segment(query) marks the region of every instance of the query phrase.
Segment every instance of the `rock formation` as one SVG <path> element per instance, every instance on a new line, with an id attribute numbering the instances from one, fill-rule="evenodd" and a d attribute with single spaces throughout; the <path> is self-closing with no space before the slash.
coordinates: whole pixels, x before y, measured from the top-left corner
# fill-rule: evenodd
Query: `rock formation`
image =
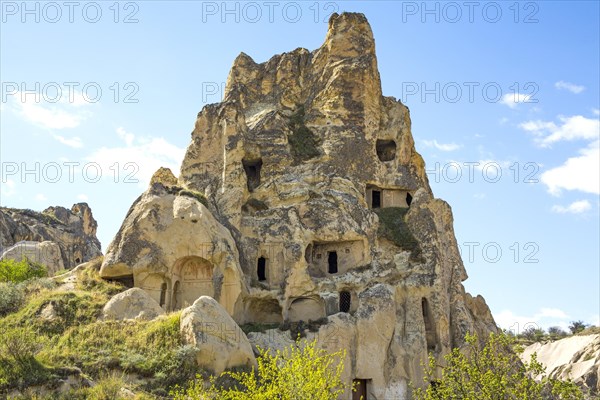
<path id="1" fill-rule="evenodd" d="M 570 379 L 589 393 L 594 398 L 600 394 L 600 334 L 592 334 L 590 335 L 578 335 L 569 337 L 555 341 L 546 343 L 535 343 L 525 348 L 521 358 L 525 361 L 529 361 L 530 357 L 533 353 L 537 353 L 537 360 L 546 366 L 546 375 L 552 378 L 563 380 Z"/>
<path id="2" fill-rule="evenodd" d="M 112 297 L 108 303 L 104 307 L 102 313 L 104 319 L 122 320 L 129 319 L 151 320 L 166 313 L 155 300 L 145 291 L 139 288 L 131 288 L 123 292 L 119 293 Z"/>
<path id="3" fill-rule="evenodd" d="M 453 347 L 461 346 L 466 332 L 476 332 L 483 336 L 498 329 L 483 298 L 467 295 L 461 282 L 467 278 L 453 231 L 453 218 L 449 204 L 434 198 L 427 179 L 424 162 L 415 149 L 408 108 L 396 99 L 382 95 L 372 30 L 363 14 L 332 15 L 324 44 L 314 52 L 299 48 L 259 64 L 243 53 L 236 58 L 228 78 L 222 103 L 207 105 L 199 113 L 178 179 L 163 169 L 156 173 L 149 188 L 132 206 L 118 234 L 110 244 L 100 272 L 104 278 L 133 279 L 134 285 L 145 289 L 168 311 L 188 306 L 201 296 L 211 296 L 240 324 L 319 321 L 318 345 L 328 350 L 347 349 L 345 380 L 358 380 L 373 399 L 408 398 L 408 383 L 422 384 L 422 363 L 430 351 L 439 359 Z M 280 329 L 249 335 L 254 344 L 282 343 Z"/>
<path id="4" fill-rule="evenodd" d="M 20 242 L 39 242 L 50 241 L 55 243 L 59 247 L 64 268 L 72 268 L 79 264 L 90 260 L 101 255 L 101 245 L 96 236 L 97 223 L 93 217 L 91 209 L 86 203 L 73 204 L 70 210 L 63 207 L 49 207 L 41 213 L 26 209 L 0 208 L 0 248 L 4 251 L 16 245 Z M 36 259 L 43 259 L 45 254 L 30 255 Z M 23 247 L 22 252 L 31 244 L 21 243 Z"/>

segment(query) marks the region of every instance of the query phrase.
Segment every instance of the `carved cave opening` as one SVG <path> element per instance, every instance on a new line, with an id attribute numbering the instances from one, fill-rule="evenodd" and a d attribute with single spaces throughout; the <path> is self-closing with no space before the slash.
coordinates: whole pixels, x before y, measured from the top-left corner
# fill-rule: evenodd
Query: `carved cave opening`
<path id="1" fill-rule="evenodd" d="M 422 298 L 421 302 L 423 319 L 424 319 L 426 337 L 427 349 L 429 351 L 435 351 L 436 345 L 436 338 L 434 322 L 431 314 L 429 304 L 427 298 Z"/>
<path id="2" fill-rule="evenodd" d="M 243 167 L 247 177 L 247 186 L 249 191 L 252 192 L 260 185 L 260 180 L 261 176 L 260 175 L 263 162 L 261 158 L 257 159 L 250 160 L 244 159 L 242 161 Z"/>
<path id="3" fill-rule="evenodd" d="M 396 144 L 394 140 L 384 140 L 378 139 L 376 142 L 376 150 L 379 160 L 383 162 L 390 161 L 394 160 L 396 156 Z"/>
<path id="4" fill-rule="evenodd" d="M 342 312 L 347 313 L 350 311 L 351 307 L 351 293 L 347 291 L 341 291 L 339 295 L 339 311 Z"/>
<path id="5" fill-rule="evenodd" d="M 356 390 L 352 392 L 352 400 L 365 400 L 369 399 L 368 392 L 368 387 L 370 383 L 370 380 L 366 379 L 354 379 L 353 382 L 353 386 Z"/>
<path id="6" fill-rule="evenodd" d="M 371 204 L 373 209 L 382 207 L 381 206 L 381 191 L 377 190 L 372 190 L 371 194 L 372 194 Z"/>
<path id="7" fill-rule="evenodd" d="M 332 252 L 328 252 L 328 273 L 333 274 L 334 274 L 338 272 L 338 261 L 337 252 L 335 251 L 330 251 Z"/>
<path id="8" fill-rule="evenodd" d="M 258 258 L 257 263 L 257 277 L 259 281 L 265 281 L 267 280 L 266 271 L 267 260 L 266 258 L 262 256 Z"/>

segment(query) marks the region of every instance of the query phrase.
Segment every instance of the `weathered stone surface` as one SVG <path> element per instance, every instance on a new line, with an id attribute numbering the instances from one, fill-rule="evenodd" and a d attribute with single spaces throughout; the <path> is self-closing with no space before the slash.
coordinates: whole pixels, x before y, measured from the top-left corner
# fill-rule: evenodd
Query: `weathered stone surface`
<path id="1" fill-rule="evenodd" d="M 239 300 L 242 288 L 242 273 L 239 267 L 237 247 L 230 233 L 192 193 L 168 189 L 158 182 L 141 196 L 131 208 L 121 228 L 109 246 L 100 271 L 101 277 L 114 278 L 133 276 L 134 285 L 147 291 L 157 303 L 169 311 L 191 306 L 200 295 L 209 295 L 217 299 L 232 316 L 240 307 Z"/>
<path id="2" fill-rule="evenodd" d="M 592 398 L 596 398 L 600 393 L 600 334 L 593 334 L 591 335 L 578 335 L 569 337 L 555 341 L 546 343 L 535 343 L 525 348 L 521 356 L 523 360 L 528 362 L 533 353 L 537 353 L 537 360 L 546 366 L 546 375 L 552 378 L 564 380 L 570 379 L 587 391 Z"/>
<path id="3" fill-rule="evenodd" d="M 121 293 L 118 293 L 110 299 L 103 309 L 103 318 L 109 320 L 117 320 L 134 319 L 151 320 L 165 313 L 158 303 L 145 291 L 139 288 L 131 288 Z"/>
<path id="4" fill-rule="evenodd" d="M 86 203 L 77 203 L 70 210 L 62 207 L 50 207 L 40 213 L 34 211 L 0 207 L 0 248 L 6 249 L 22 241 L 32 241 L 37 242 L 52 241 L 60 247 L 63 268 L 72 268 L 77 265 L 102 255 L 100 243 L 96 236 L 97 223 L 93 217 L 91 209 Z"/>
<path id="5" fill-rule="evenodd" d="M 414 147 L 409 109 L 398 100 L 382 95 L 372 30 L 363 14 L 332 15 L 324 44 L 317 50 L 296 49 L 259 64 L 243 53 L 236 58 L 228 78 L 223 102 L 205 106 L 199 114 L 176 185 L 169 179 L 159 179 L 136 201 L 109 249 L 101 270 L 104 277 L 134 274 L 135 286 L 144 287 L 157 299 L 164 291 L 166 299 L 176 296 L 175 280 L 189 282 L 184 291 L 190 300 L 204 293 L 218 300 L 238 324 L 319 320 L 318 345 L 330 351 L 347 349 L 345 380 L 367 379 L 373 398 L 408 398 L 408 383 L 422 384 L 422 364 L 430 351 L 439 360 L 453 348 L 462 346 L 466 332 L 477 332 L 482 338 L 497 329 L 484 299 L 466 294 L 462 283 L 467 277 L 453 232 L 453 216 L 449 205 L 433 196 L 425 171 L 425 163 Z M 273 338 L 257 333 L 250 334 L 253 344 L 274 347 L 284 346 L 286 332 L 272 330 Z M 186 253 L 198 258 L 182 275 L 177 269 Z M 144 274 L 163 274 L 148 287 L 144 282 Z M 192 282 L 205 282 L 209 291 L 194 291 Z M 201 252 L 203 243 L 210 243 L 210 252 Z M 179 303 L 166 300 L 168 309 Z"/>
<path id="6" fill-rule="evenodd" d="M 250 343 L 244 333 L 223 307 L 218 304 L 212 297 L 203 296 L 195 301 L 193 305 L 183 310 L 181 316 L 180 329 L 185 343 L 193 346 L 197 349 L 196 358 L 198 365 L 219 374 L 229 368 L 244 366 L 251 367 L 257 365 Z"/>
<path id="7" fill-rule="evenodd" d="M 64 269 L 64 266 L 60 247 L 55 243 L 51 241 L 36 242 L 28 241 L 19 242 L 2 253 L 0 260 L 11 259 L 16 261 L 20 261 L 25 258 L 32 262 L 41 264 L 47 267 L 48 274 L 51 276 L 58 271 Z"/>

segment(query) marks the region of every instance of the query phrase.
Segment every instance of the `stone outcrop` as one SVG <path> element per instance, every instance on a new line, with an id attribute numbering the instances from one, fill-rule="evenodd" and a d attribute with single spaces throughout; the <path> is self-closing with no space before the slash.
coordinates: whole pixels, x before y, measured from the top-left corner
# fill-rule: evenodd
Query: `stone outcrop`
<path id="1" fill-rule="evenodd" d="M 227 312 L 224 308 L 219 305 L 212 297 L 202 296 L 195 301 L 193 305 L 183 310 L 181 316 L 180 329 L 185 343 L 195 347 L 197 364 L 217 374 L 234 367 L 245 366 L 249 367 L 256 366 L 256 360 L 251 346 L 245 334 Z"/>
<path id="2" fill-rule="evenodd" d="M 52 275 L 58 271 L 64 269 L 63 260 L 60 247 L 55 243 L 51 241 L 36 242 L 28 241 L 19 242 L 2 253 L 0 260 L 11 259 L 16 261 L 20 261 L 24 258 L 28 259 L 31 262 L 41 264 L 47 267 L 48 274 Z"/>
<path id="3" fill-rule="evenodd" d="M 151 320 L 165 314 L 164 310 L 160 306 L 147 292 L 139 288 L 131 288 L 112 297 L 104 307 L 102 313 L 105 320 L 119 320 L 132 319 Z"/>
<path id="4" fill-rule="evenodd" d="M 50 207 L 40 213 L 26 209 L 0 208 L 0 248 L 6 250 L 20 242 L 37 242 L 52 241 L 59 247 L 63 267 L 68 269 L 102 255 L 100 243 L 96 236 L 97 223 L 93 216 L 92 211 L 86 203 L 73 204 L 70 210 L 63 207 Z M 44 255 L 38 255 L 36 259 L 41 259 Z"/>
<path id="5" fill-rule="evenodd" d="M 546 375 L 552 378 L 563 380 L 570 379 L 587 391 L 591 398 L 597 398 L 600 393 L 600 334 L 592 334 L 590 335 L 578 335 L 569 337 L 555 341 L 546 343 L 535 343 L 525 348 L 521 356 L 524 361 L 528 361 L 533 353 L 537 353 L 537 360 L 546 366 Z"/>
<path id="6" fill-rule="evenodd" d="M 209 295 L 221 304 L 237 324 L 320 321 L 319 346 L 331 351 L 346 348 L 348 356 L 344 380 L 362 380 L 372 398 L 408 398 L 408 383 L 422 384 L 422 364 L 430 351 L 439 360 L 453 348 L 463 346 L 465 332 L 476 332 L 482 337 L 498 329 L 484 300 L 466 293 L 462 283 L 467 277 L 453 231 L 451 206 L 434 197 L 426 177 L 424 161 L 414 147 L 409 109 L 398 100 L 382 95 L 373 35 L 363 14 L 332 15 L 324 44 L 317 50 L 296 49 L 259 64 L 243 53 L 236 58 L 228 78 L 223 102 L 205 106 L 199 114 L 176 184 L 168 171 L 159 170 L 147 191 L 134 204 L 109 248 L 100 272 L 103 277 L 133 276 L 135 286 L 145 288 L 167 310 L 180 308 L 201 295 Z M 251 335 L 256 342 L 261 334 Z M 274 338 L 273 345 L 284 342 Z"/>

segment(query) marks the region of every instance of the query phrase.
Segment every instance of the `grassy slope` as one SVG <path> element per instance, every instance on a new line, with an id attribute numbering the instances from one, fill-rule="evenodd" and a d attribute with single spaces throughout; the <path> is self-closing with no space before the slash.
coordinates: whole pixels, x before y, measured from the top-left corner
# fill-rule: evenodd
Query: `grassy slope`
<path id="1" fill-rule="evenodd" d="M 200 372 L 195 366 L 194 350 L 182 344 L 179 332 L 179 313 L 174 313 L 153 321 L 103 321 L 99 319 L 102 308 L 112 295 L 125 289 L 119 285 L 101 280 L 95 267 L 80 271 L 75 289 L 66 291 L 47 279 L 41 284 L 37 281 L 30 281 L 26 286 L 26 301 L 17 311 L 0 318 L 0 377 L 0 397 L 8 391 L 41 384 L 50 385 L 72 373 L 75 367 L 94 381 L 101 381 L 105 388 L 82 389 L 51 398 L 117 398 L 111 389 L 123 384 L 121 377 L 132 373 L 144 381 L 134 389 L 153 394 L 142 398 L 154 398 L 167 395 L 170 388 L 177 384 L 182 384 Z"/>

